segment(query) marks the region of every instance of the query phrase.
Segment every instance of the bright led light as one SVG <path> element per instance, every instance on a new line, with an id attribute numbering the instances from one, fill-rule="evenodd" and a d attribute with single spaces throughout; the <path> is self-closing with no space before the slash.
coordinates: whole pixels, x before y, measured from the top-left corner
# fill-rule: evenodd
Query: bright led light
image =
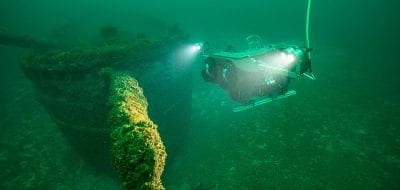
<path id="1" fill-rule="evenodd" d="M 195 43 L 197 44 L 189 45 L 187 49 L 187 53 L 192 54 L 194 54 L 198 52 L 202 49 L 202 45 L 199 43 Z"/>
<path id="2" fill-rule="evenodd" d="M 191 43 L 193 44 L 189 44 L 182 46 L 178 51 L 178 55 L 177 53 L 180 62 L 188 64 L 194 61 L 197 56 L 198 56 L 201 51 L 202 47 L 202 43 Z"/>
<path id="3" fill-rule="evenodd" d="M 295 55 L 291 54 L 287 55 L 287 60 L 291 63 L 293 63 L 296 59 Z"/>
<path id="4" fill-rule="evenodd" d="M 295 55 L 291 53 L 289 53 L 281 52 L 280 55 L 281 60 L 286 63 L 293 63 L 296 59 Z"/>
<path id="5" fill-rule="evenodd" d="M 281 59 L 285 60 L 287 56 L 286 53 L 282 52 L 280 53 Z"/>
<path id="6" fill-rule="evenodd" d="M 197 45 L 194 45 L 194 49 L 197 51 L 201 50 L 201 46 L 199 44 L 195 44 Z"/>
<path id="7" fill-rule="evenodd" d="M 275 62 L 275 66 L 283 68 L 289 67 L 290 65 L 294 64 L 297 58 L 295 54 L 294 54 L 290 52 L 282 51 L 277 54 L 276 53 Z"/>

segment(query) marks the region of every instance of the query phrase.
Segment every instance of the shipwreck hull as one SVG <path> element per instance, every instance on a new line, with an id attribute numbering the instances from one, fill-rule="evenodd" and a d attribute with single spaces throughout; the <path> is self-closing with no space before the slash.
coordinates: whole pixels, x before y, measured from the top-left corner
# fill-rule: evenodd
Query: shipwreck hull
<path id="1" fill-rule="evenodd" d="M 140 38 L 128 42 L 109 44 L 103 46 L 48 50 L 46 51 L 34 52 L 23 57 L 20 65 L 26 76 L 33 82 L 38 100 L 42 103 L 48 113 L 77 152 L 84 158 L 86 162 L 98 169 L 110 172 L 112 162 L 119 173 L 124 185 L 129 189 L 150 187 L 141 185 L 137 181 L 130 183 L 130 177 L 120 175 L 132 175 L 121 169 L 123 164 L 119 159 L 121 152 L 116 148 L 118 140 L 109 136 L 122 128 L 127 126 L 131 126 L 130 130 L 136 134 L 140 131 L 144 132 L 149 130 L 154 132 L 146 132 L 149 136 L 146 141 L 156 145 L 148 147 L 149 153 L 155 157 L 149 160 L 149 165 L 156 163 L 160 168 L 150 171 L 151 175 L 160 178 L 165 163 L 165 149 L 157 130 L 161 130 L 161 135 L 166 143 L 168 151 L 177 152 L 179 145 L 184 139 L 184 135 L 176 135 L 177 130 L 181 134 L 186 132 L 190 119 L 191 101 L 190 72 L 180 70 L 171 58 L 171 49 L 180 45 L 184 38 L 175 37 L 152 41 Z M 113 75 L 120 72 L 136 81 L 144 89 L 143 96 L 144 101 L 138 104 L 133 101 L 128 101 L 131 106 L 120 114 L 112 115 L 111 110 L 122 107 L 127 102 L 117 103 L 121 100 L 109 99 L 115 96 L 116 89 Z M 138 121 L 119 119 L 121 114 L 133 119 L 136 115 L 130 110 L 142 110 L 145 119 Z M 157 179 L 150 179 L 154 182 L 142 182 L 148 184 L 153 184 L 152 189 L 162 189 L 161 181 Z M 131 97 L 137 93 L 128 85 L 123 95 L 118 97 Z M 149 127 L 139 130 L 143 122 Z M 131 139 L 126 142 L 138 143 L 137 139 Z M 120 120 L 126 123 L 114 124 Z M 159 127 L 153 125 L 153 120 Z M 117 137 L 123 136 L 124 132 Z M 162 157 L 157 159 L 157 155 Z"/>

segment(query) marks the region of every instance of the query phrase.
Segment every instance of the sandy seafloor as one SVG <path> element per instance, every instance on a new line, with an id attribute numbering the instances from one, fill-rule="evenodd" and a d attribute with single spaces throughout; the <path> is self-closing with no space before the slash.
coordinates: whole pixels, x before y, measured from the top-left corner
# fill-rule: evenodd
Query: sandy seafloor
<path id="1" fill-rule="evenodd" d="M 210 84 L 194 83 L 192 121 L 186 143 L 163 175 L 165 189 L 177 190 L 196 189 L 365 189 L 398 189 L 400 179 L 400 116 L 400 106 L 398 86 L 400 80 L 393 68 L 381 66 L 385 64 L 392 65 L 393 58 L 382 53 L 374 57 L 366 57 L 367 52 L 359 52 L 331 47 L 316 48 L 313 54 L 314 71 L 319 80 L 311 81 L 301 77 L 293 85 L 297 90 L 297 95 L 250 110 L 234 114 L 221 104 L 226 98 L 220 89 Z M 98 173 L 85 163 L 67 143 L 40 103 L 35 98 L 32 85 L 15 65 L 9 72 L 15 73 L 2 81 L 2 93 L 1 103 L 5 109 L 1 109 L 0 158 L 0 189 L 122 189 L 115 178 L 103 173 Z M 12 58 L 14 50 L 6 49 Z M 9 62 L 17 61 L 10 58 Z"/>

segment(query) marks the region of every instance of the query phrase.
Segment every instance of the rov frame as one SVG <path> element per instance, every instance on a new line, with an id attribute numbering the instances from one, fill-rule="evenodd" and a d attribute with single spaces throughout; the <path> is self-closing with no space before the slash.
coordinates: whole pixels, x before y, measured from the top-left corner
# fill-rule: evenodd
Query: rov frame
<path id="1" fill-rule="evenodd" d="M 202 71 L 203 79 L 208 82 L 216 83 L 229 93 L 231 99 L 242 104 L 233 108 L 234 112 L 242 111 L 277 100 L 285 98 L 296 94 L 296 91 L 289 88 L 292 81 L 300 76 L 304 76 L 312 80 L 316 79 L 312 72 L 311 65 L 311 60 L 310 56 L 311 48 L 282 44 L 265 47 L 261 42 L 261 38 L 255 34 L 246 38 L 249 48 L 244 51 L 233 51 L 231 47 L 224 51 L 209 54 L 206 51 L 203 56 L 204 57 L 205 67 Z"/>

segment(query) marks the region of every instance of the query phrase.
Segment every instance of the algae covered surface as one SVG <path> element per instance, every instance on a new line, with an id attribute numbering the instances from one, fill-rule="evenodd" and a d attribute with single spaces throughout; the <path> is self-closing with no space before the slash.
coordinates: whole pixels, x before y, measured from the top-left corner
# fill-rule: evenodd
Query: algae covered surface
<path id="1" fill-rule="evenodd" d="M 284 43 L 305 46 L 305 33 L 306 1 L 274 0 L 224 1 L 220 0 L 186 1 L 181 0 L 165 1 L 114 1 L 43 0 L 39 1 L 5 0 L 0 2 L 0 147 L 0 189 L 156 189 L 179 190 L 247 190 L 280 189 L 400 189 L 400 81 L 397 51 L 399 28 L 398 2 L 373 0 L 338 1 L 332 2 L 312 0 L 310 22 L 311 58 L 316 81 L 299 78 L 290 86 L 298 92 L 295 96 L 237 113 L 232 113 L 230 96 L 217 86 L 203 81 L 200 72 L 204 65 L 200 55 L 190 58 L 182 53 L 181 45 L 208 41 L 211 52 L 222 51 L 228 46 L 239 50 L 248 47 L 244 39 L 251 34 L 261 35 L 264 45 Z"/>
<path id="2" fill-rule="evenodd" d="M 109 103 L 112 108 L 109 115 L 109 122 L 112 129 L 111 135 L 112 143 L 113 164 L 120 176 L 125 188 L 130 189 L 164 189 L 161 180 L 161 175 L 164 169 L 166 155 L 164 146 L 157 130 L 157 126 L 152 122 L 148 116 L 147 105 L 147 101 L 143 94 L 143 90 L 139 86 L 138 82 L 131 76 L 125 73 L 116 73 L 111 75 L 112 83 L 110 87 L 111 94 L 109 99 Z"/>

